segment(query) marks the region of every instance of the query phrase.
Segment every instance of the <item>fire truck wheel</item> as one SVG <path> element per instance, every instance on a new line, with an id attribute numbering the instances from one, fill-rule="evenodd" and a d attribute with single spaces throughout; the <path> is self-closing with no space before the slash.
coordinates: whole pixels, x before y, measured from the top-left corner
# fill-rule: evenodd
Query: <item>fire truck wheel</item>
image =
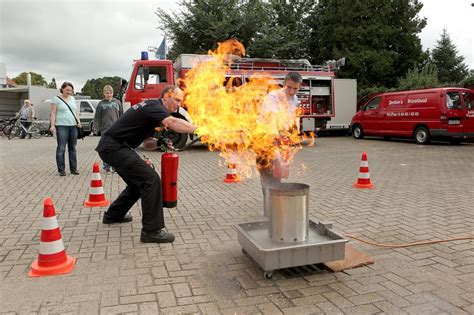
<path id="1" fill-rule="evenodd" d="M 429 131 L 427 128 L 423 127 L 417 127 L 414 133 L 414 137 L 415 141 L 419 144 L 428 144 L 430 141 L 430 136 Z"/>
<path id="2" fill-rule="evenodd" d="M 354 125 L 353 128 L 353 137 L 356 139 L 360 139 L 364 138 L 364 136 L 362 128 L 360 125 Z"/>

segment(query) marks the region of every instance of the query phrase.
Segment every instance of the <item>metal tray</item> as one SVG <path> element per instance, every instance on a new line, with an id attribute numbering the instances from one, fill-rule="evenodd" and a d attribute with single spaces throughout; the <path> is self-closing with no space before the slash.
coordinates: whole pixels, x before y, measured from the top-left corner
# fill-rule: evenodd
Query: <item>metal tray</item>
<path id="1" fill-rule="evenodd" d="M 343 238 L 343 236 L 333 231 L 331 223 L 320 222 L 316 223 L 309 219 L 309 231 L 307 240 L 303 242 L 293 243 L 280 243 L 271 240 L 268 233 L 268 221 L 264 221 L 245 223 L 234 225 L 238 233 L 238 241 L 242 248 L 265 272 L 264 274 L 266 278 L 271 278 L 273 271 L 277 269 L 307 265 L 344 259 L 345 249 L 345 243 L 349 241 Z"/>

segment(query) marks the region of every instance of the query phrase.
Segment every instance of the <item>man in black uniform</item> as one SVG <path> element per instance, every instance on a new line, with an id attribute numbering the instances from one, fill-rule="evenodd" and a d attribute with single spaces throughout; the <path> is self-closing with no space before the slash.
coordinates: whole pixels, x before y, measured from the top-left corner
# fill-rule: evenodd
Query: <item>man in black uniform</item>
<path id="1" fill-rule="evenodd" d="M 162 92 L 159 100 L 148 100 L 135 105 L 125 112 L 102 136 L 96 149 L 101 159 L 115 169 L 128 186 L 109 207 L 103 218 L 103 224 L 130 222 L 133 218 L 128 212 L 135 202 L 141 198 L 143 216 L 142 223 L 141 242 L 148 243 L 169 243 L 174 241 L 174 235 L 163 230 L 165 226 L 163 212 L 163 201 L 160 176 L 133 150 L 143 142 L 143 146 L 148 150 L 152 150 L 158 147 L 157 139 L 153 137 L 156 127 L 161 126 L 183 133 L 194 133 L 196 126 L 182 119 L 176 118 L 169 114 L 178 109 L 183 100 L 184 93 L 176 86 L 167 86 Z"/>

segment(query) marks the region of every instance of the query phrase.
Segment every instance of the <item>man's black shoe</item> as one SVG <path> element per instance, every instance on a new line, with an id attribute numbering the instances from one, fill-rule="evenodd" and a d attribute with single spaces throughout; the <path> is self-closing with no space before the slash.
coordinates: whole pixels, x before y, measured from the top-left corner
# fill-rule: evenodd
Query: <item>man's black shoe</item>
<path id="1" fill-rule="evenodd" d="M 107 214 L 104 214 L 103 221 L 104 225 L 105 224 L 122 223 L 131 222 L 133 219 L 132 215 L 128 212 L 127 213 L 123 218 L 118 219 L 109 217 Z"/>
<path id="2" fill-rule="evenodd" d="M 163 230 L 153 231 L 148 232 L 142 230 L 140 239 L 142 243 L 171 243 L 175 240 L 175 236 L 174 235 Z"/>

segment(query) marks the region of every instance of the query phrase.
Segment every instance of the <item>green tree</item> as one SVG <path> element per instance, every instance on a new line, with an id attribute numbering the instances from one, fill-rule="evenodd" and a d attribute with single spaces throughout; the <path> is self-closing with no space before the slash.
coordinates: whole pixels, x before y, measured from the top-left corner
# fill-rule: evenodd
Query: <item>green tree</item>
<path id="1" fill-rule="evenodd" d="M 417 66 L 409 70 L 404 78 L 400 80 L 399 90 L 410 90 L 435 87 L 439 85 L 438 78 L 438 73 L 437 69 L 435 65 L 430 63 L 430 64 L 425 65 L 420 71 Z"/>
<path id="2" fill-rule="evenodd" d="M 248 48 L 248 54 L 253 57 L 292 59 L 308 58 L 310 54 L 308 47 L 311 33 L 311 30 L 308 24 L 310 19 L 313 14 L 316 7 L 316 1 L 289 0 L 285 1 L 275 0 L 270 0 L 267 4 L 263 6 L 264 12 L 263 16 L 258 17 L 262 22 L 260 28 L 255 30 L 255 36 L 253 36 Z"/>
<path id="3" fill-rule="evenodd" d="M 172 43 L 168 56 L 172 59 L 183 53 L 205 53 L 209 50 L 216 48 L 217 43 L 232 38 L 239 40 L 246 48 L 248 56 L 274 58 L 302 58 L 308 55 L 308 42 L 310 31 L 307 25 L 307 20 L 316 6 L 314 1 L 289 0 L 285 1 L 273 0 L 266 1 L 260 0 L 197 0 L 189 1 L 183 0 L 180 12 L 167 13 L 162 9 L 157 9 L 156 14 L 160 22 L 159 28 L 165 33 Z"/>
<path id="4" fill-rule="evenodd" d="M 159 8 L 155 13 L 161 22 L 159 27 L 166 35 L 172 43 L 169 52 L 169 57 L 173 59 L 183 53 L 195 53 L 202 54 L 217 47 L 217 43 L 230 38 L 235 38 L 240 41 L 247 47 L 249 39 L 254 33 L 251 28 L 260 24 L 260 18 L 253 21 L 246 20 L 247 13 L 253 7 L 257 13 L 261 8 L 261 1 L 252 1 L 252 3 L 244 3 L 240 0 L 199 0 L 191 1 L 183 0 L 180 2 L 181 8 L 180 12 L 173 12 L 170 14 Z"/>
<path id="5" fill-rule="evenodd" d="M 431 58 L 438 69 L 438 78 L 440 82 L 451 84 L 458 83 L 466 77 L 468 73 L 468 69 L 464 61 L 464 56 L 458 54 L 456 47 L 452 42 L 446 29 L 443 29 L 441 36 L 432 52 Z"/>
<path id="6" fill-rule="evenodd" d="M 33 85 L 37 85 L 42 86 L 47 85 L 47 82 L 42 75 L 34 72 L 29 72 L 31 75 L 31 84 Z M 27 83 L 27 72 L 22 72 L 22 73 L 17 76 L 18 77 L 13 78 L 13 81 L 19 85 L 26 85 Z"/>
<path id="7" fill-rule="evenodd" d="M 474 73 L 470 73 L 466 78 L 461 81 L 459 85 L 462 87 L 467 88 L 474 89 Z"/>
<path id="8" fill-rule="evenodd" d="M 112 77 L 104 77 L 95 79 L 91 79 L 87 80 L 81 91 L 82 94 L 87 95 L 94 99 L 103 99 L 103 87 L 106 85 L 111 85 L 114 90 L 114 96 L 120 99 L 120 93 L 119 88 L 123 79 L 117 76 Z"/>
<path id="9" fill-rule="evenodd" d="M 404 76 L 406 72 L 418 63 L 423 62 L 424 55 L 418 35 L 426 24 L 426 20 L 417 16 L 423 5 L 417 0 L 384 1 L 362 0 L 356 1 L 320 0 L 313 16 L 309 19 L 312 30 L 309 48 L 312 53 L 312 63 L 320 63 L 325 60 L 346 57 L 346 65 L 339 72 L 339 77 L 357 78 L 359 88 L 364 89 L 368 87 L 395 87 L 398 83 L 398 78 Z"/>

